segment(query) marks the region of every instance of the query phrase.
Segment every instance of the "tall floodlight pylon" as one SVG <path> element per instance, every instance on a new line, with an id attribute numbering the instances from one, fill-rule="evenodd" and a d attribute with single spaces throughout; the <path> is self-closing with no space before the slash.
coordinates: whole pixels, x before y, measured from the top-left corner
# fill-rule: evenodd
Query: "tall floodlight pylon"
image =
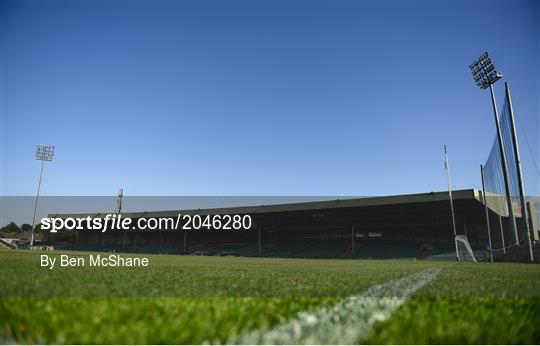
<path id="1" fill-rule="evenodd" d="M 37 145 L 36 152 L 35 156 L 36 160 L 42 161 L 40 174 L 35 202 L 34 209 L 33 217 L 32 226 L 30 237 L 30 246 L 33 246 L 34 242 L 35 234 L 35 225 L 36 217 L 38 206 L 41 186 L 44 169 L 44 161 L 53 161 L 55 147 L 51 145 Z"/>
<path id="2" fill-rule="evenodd" d="M 504 180 L 506 198 L 512 232 L 516 245 L 518 245 L 519 241 L 516 223 L 511 199 L 511 195 L 509 183 L 509 177 L 508 168 L 505 151 L 503 143 L 501 130 L 495 96 L 493 86 L 494 83 L 503 77 L 495 68 L 487 52 L 484 52 L 479 58 L 479 59 L 469 66 L 473 75 L 476 84 L 482 89 L 490 88 L 492 103 L 497 134 L 498 143 Z"/>

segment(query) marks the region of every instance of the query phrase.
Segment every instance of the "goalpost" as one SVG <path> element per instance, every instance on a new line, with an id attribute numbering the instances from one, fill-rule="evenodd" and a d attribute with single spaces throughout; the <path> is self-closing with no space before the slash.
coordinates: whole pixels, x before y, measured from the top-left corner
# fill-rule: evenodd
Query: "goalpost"
<path id="1" fill-rule="evenodd" d="M 469 243 L 466 235 L 458 235 L 457 232 L 454 211 L 452 195 L 451 179 L 450 174 L 450 170 L 448 161 L 448 157 L 446 145 L 444 145 L 445 160 L 444 162 L 445 166 L 445 170 L 447 181 L 450 205 L 452 221 L 453 231 L 455 238 L 455 244 L 456 256 L 458 261 L 471 261 L 477 262 L 471 247 Z"/>
<path id="2" fill-rule="evenodd" d="M 455 242 L 458 260 L 461 261 L 472 261 L 477 262 L 471 247 L 466 236 L 464 235 L 456 235 L 455 238 Z"/>

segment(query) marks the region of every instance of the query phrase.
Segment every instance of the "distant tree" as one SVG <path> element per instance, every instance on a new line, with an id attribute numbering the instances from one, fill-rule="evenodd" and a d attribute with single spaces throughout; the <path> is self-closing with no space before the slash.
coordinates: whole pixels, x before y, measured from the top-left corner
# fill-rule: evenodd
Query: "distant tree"
<path id="1" fill-rule="evenodd" d="M 37 239 L 44 241 L 48 241 L 49 239 L 50 232 L 47 230 L 43 230 L 41 227 L 41 223 L 37 223 L 35 227 L 35 234 Z"/>
<path id="2" fill-rule="evenodd" d="M 13 221 L 0 229 L 4 231 L 9 231 L 15 233 L 20 231 L 20 229 L 18 225 L 14 222 Z"/>
<path id="3" fill-rule="evenodd" d="M 22 232 L 30 232 L 32 230 L 32 226 L 30 224 L 24 223 L 26 224 L 22 224 L 21 227 L 20 226 Z"/>
<path id="4" fill-rule="evenodd" d="M 20 237 L 24 239 L 29 239 L 31 234 L 32 226 L 29 224 L 25 224 L 27 223 L 23 224 L 22 223 L 21 228 Z"/>
<path id="5" fill-rule="evenodd" d="M 21 234 L 21 231 L 18 225 L 14 222 L 10 222 L 10 223 L 0 229 L 0 236 L 10 238 L 19 238 Z"/>
<path id="6" fill-rule="evenodd" d="M 57 242 L 61 242 L 74 243 L 76 240 L 77 235 L 76 232 L 63 229 L 59 230 L 55 233 L 51 233 L 50 230 L 45 230 L 41 228 L 41 224 L 37 224 L 35 230 L 36 238 L 40 240 L 48 243 L 53 244 Z"/>

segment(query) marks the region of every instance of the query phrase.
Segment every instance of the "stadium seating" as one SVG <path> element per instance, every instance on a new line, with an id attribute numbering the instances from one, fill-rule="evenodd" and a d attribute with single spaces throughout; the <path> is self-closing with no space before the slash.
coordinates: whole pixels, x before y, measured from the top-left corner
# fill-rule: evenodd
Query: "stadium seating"
<path id="1" fill-rule="evenodd" d="M 261 257 L 296 257 L 296 255 L 310 247 L 309 243 L 297 241 L 292 241 L 290 242 L 286 242 L 279 244 L 271 243 L 267 244 L 266 243 L 261 252 Z"/>
<path id="2" fill-rule="evenodd" d="M 349 239 L 313 239 L 297 240 L 266 243 L 261 247 L 260 257 L 307 258 L 377 259 L 416 259 L 421 254 L 422 244 L 418 242 L 394 240 L 374 239 L 356 243 L 354 253 Z M 252 243 L 214 243 L 210 244 L 198 243 L 190 245 L 184 252 L 182 244 L 129 244 L 124 248 L 122 244 L 78 245 L 62 244 L 59 248 L 67 250 L 93 251 L 98 252 L 123 252 L 153 254 L 183 254 L 215 256 L 259 256 L 258 244 Z M 427 260 L 455 260 L 455 250 L 453 246 L 436 244 L 434 248 L 423 253 Z M 487 251 L 472 249 L 478 261 L 488 260 Z"/>
<path id="3" fill-rule="evenodd" d="M 236 251 L 239 256 L 256 256 L 258 253 L 258 248 L 256 244 L 250 244 L 241 248 Z"/>
<path id="4" fill-rule="evenodd" d="M 318 241 L 309 243 L 307 247 L 301 251 L 295 254 L 294 257 L 305 258 L 336 258 L 340 254 L 346 249 L 349 242 L 347 241 Z"/>
<path id="5" fill-rule="evenodd" d="M 220 244 L 216 246 L 212 247 L 207 250 L 209 252 L 213 255 L 227 256 L 228 255 L 238 255 L 238 256 L 242 255 L 243 251 L 241 251 L 247 247 L 247 245 L 243 243 L 227 243 L 225 244 Z"/>
<path id="6" fill-rule="evenodd" d="M 430 260 L 455 260 L 456 256 L 455 248 L 450 246 L 451 245 L 439 245 L 441 246 L 436 246 L 430 251 L 429 251 L 427 259 Z"/>
<path id="7" fill-rule="evenodd" d="M 416 259 L 420 253 L 421 244 L 407 241 L 388 241 L 378 239 L 374 240 L 368 240 L 366 243 L 356 244 L 354 253 L 352 250 L 346 253 L 342 258 L 363 259 Z"/>
<path id="8" fill-rule="evenodd" d="M 430 260 L 456 260 L 456 251 L 454 247 L 450 246 L 444 246 L 442 247 L 438 247 L 429 252 L 427 259 Z M 486 250 L 473 249 L 473 253 L 477 261 L 488 261 L 488 255 Z"/>
<path id="9" fill-rule="evenodd" d="M 420 244 L 411 242 L 390 242 L 384 249 L 381 253 L 378 254 L 378 257 L 383 258 L 408 259 L 415 259 L 418 257 L 420 250 Z"/>
<path id="10" fill-rule="evenodd" d="M 387 244 L 381 241 L 377 240 L 373 240 L 368 242 L 364 244 L 356 244 L 354 252 L 350 252 L 347 258 L 360 259 L 365 259 L 380 258 L 379 255 L 383 252 L 387 245 Z"/>

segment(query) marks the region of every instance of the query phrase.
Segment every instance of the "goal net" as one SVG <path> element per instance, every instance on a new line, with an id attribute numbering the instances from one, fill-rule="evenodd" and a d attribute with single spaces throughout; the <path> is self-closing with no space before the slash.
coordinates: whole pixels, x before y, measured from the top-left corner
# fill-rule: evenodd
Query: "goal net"
<path id="1" fill-rule="evenodd" d="M 466 236 L 464 235 L 457 235 L 455 238 L 457 252 L 457 256 L 459 261 L 472 261 L 477 262 L 471 247 Z"/>

